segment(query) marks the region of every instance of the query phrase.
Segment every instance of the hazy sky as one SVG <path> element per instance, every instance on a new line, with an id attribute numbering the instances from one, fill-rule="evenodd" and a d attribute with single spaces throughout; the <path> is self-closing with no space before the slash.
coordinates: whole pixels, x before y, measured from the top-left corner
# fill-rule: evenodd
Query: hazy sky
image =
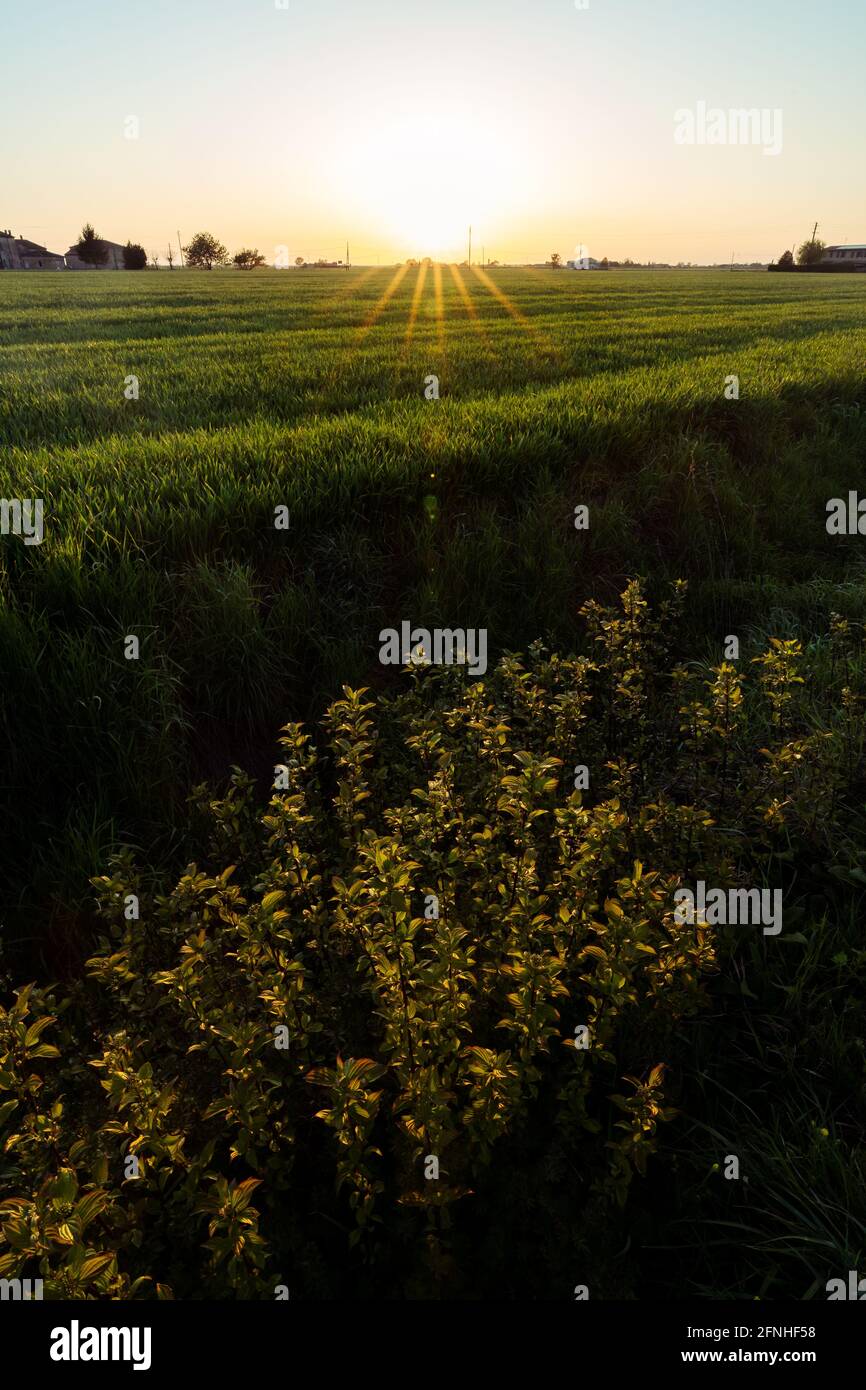
<path id="1" fill-rule="evenodd" d="M 136 240 L 163 254 L 168 241 L 206 227 L 233 249 L 257 245 L 271 262 L 282 245 L 295 255 L 341 257 L 348 237 L 354 262 L 395 259 L 417 254 L 463 258 L 469 221 L 488 258 L 543 260 L 555 249 L 568 259 L 581 242 L 592 256 L 676 261 L 767 260 L 806 237 L 817 217 L 825 241 L 866 241 L 864 174 L 866 4 L 857 0 L 594 0 L 475 0 L 286 0 L 154 0 L 44 0 L 26 5 L 4 0 L 0 39 L 0 224 L 64 253 L 86 219 L 112 241 Z M 675 111 L 709 108 L 766 110 L 763 143 L 693 144 L 677 143 Z M 781 111 L 781 151 L 768 155 L 770 124 Z"/>

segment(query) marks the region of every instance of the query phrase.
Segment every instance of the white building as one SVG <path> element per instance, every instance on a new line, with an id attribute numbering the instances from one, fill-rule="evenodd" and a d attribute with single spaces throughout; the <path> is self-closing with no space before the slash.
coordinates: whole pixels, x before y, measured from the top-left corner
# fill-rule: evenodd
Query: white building
<path id="1" fill-rule="evenodd" d="M 66 267 L 71 270 L 121 270 L 125 269 L 124 258 L 124 246 L 101 239 L 101 243 L 107 250 L 108 254 L 105 262 L 99 265 L 91 265 L 81 260 L 77 252 L 76 245 L 71 246 L 66 254 Z"/>
<path id="2" fill-rule="evenodd" d="M 64 256 L 49 252 L 45 247 L 26 239 L 14 237 L 10 230 L 0 231 L 0 270 L 61 270 L 65 268 Z"/>
<path id="3" fill-rule="evenodd" d="M 847 245 L 829 246 L 825 248 L 822 258 L 822 263 L 844 264 L 846 269 L 859 270 L 866 270 L 866 244 L 853 244 Z"/>

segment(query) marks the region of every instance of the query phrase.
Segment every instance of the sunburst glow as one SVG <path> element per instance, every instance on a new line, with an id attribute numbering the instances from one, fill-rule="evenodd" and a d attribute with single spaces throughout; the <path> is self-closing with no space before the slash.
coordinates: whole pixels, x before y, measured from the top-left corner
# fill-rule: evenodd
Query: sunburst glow
<path id="1" fill-rule="evenodd" d="M 380 127 L 359 130 L 353 137 L 351 153 L 344 153 L 334 174 L 337 182 L 357 212 L 409 255 L 464 259 L 467 253 L 467 228 L 473 223 L 481 237 L 485 229 L 497 226 L 514 205 L 515 139 L 476 114 L 453 111 L 423 113 L 405 110 L 396 112 L 386 131 Z"/>

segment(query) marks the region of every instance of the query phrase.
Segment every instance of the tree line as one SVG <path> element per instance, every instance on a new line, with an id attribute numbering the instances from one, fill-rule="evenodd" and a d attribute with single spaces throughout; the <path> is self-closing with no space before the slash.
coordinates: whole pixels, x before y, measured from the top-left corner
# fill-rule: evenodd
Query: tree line
<path id="1" fill-rule="evenodd" d="M 826 246 L 824 241 L 813 236 L 801 244 L 797 252 L 796 263 L 802 266 L 809 266 L 818 264 L 823 260 Z M 776 264 L 779 270 L 793 269 L 795 262 L 792 250 L 788 249 L 783 252 Z"/>
<path id="2" fill-rule="evenodd" d="M 214 266 L 234 265 L 238 269 L 248 270 L 265 266 L 266 259 L 257 248 L 242 248 L 230 258 L 225 246 L 209 232 L 196 233 L 188 245 L 182 248 L 185 266 L 211 270 Z M 79 258 L 86 264 L 96 268 L 106 265 L 109 254 L 109 245 L 95 230 L 91 223 L 86 223 L 74 248 Z M 128 270 L 144 270 L 149 263 L 154 270 L 159 264 L 159 255 L 155 252 L 148 253 L 139 243 L 128 241 L 123 249 L 124 268 Z M 165 255 L 170 270 L 174 268 L 175 256 L 173 247 L 169 244 Z"/>

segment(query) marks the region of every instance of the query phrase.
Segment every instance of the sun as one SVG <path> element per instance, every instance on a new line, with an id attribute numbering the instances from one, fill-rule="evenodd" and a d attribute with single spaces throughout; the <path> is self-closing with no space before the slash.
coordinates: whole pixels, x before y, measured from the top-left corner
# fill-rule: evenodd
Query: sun
<path id="1" fill-rule="evenodd" d="M 395 112 L 386 129 L 365 128 L 354 134 L 350 157 L 344 154 L 335 173 L 343 195 L 366 221 L 404 254 L 462 260 L 466 254 L 468 227 L 473 224 L 479 236 L 490 227 L 491 237 L 509 206 L 511 189 L 509 147 L 495 127 L 473 115 L 456 111 L 403 111 Z"/>

